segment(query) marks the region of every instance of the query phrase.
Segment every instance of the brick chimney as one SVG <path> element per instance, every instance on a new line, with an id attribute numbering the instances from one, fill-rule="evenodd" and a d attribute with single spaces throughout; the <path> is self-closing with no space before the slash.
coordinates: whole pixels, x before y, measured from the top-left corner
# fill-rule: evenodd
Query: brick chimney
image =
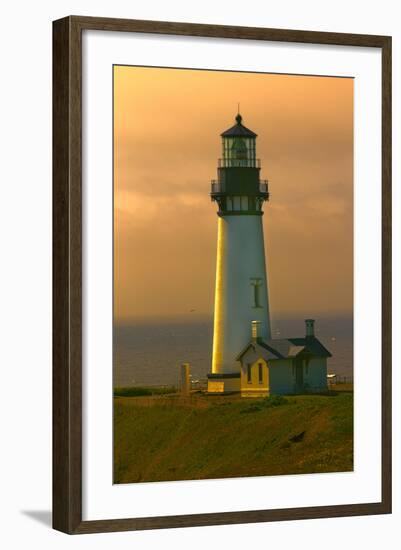
<path id="1" fill-rule="evenodd" d="M 257 342 L 259 338 L 260 330 L 260 326 L 261 322 L 257 320 L 253 320 L 252 323 L 252 340 L 253 342 Z"/>

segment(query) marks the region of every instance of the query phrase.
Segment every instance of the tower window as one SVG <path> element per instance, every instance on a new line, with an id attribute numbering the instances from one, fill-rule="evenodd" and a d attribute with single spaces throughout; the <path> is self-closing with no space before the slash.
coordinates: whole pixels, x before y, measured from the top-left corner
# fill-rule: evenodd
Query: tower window
<path id="1" fill-rule="evenodd" d="M 235 159 L 242 160 L 246 160 L 247 158 L 247 147 L 246 142 L 244 139 L 238 138 L 234 138 L 232 146 L 232 158 Z"/>
<path id="2" fill-rule="evenodd" d="M 233 199 L 233 203 L 234 205 L 233 210 L 238 211 L 242 210 L 241 209 L 241 196 L 234 196 Z"/>
<path id="3" fill-rule="evenodd" d="M 261 305 L 261 291 L 262 279 L 260 278 L 252 278 L 251 280 L 251 284 L 253 288 L 253 303 L 252 307 L 256 308 L 260 308 L 264 306 Z"/>
<path id="4" fill-rule="evenodd" d="M 252 375 L 251 368 L 251 364 L 247 364 L 247 382 L 248 384 L 252 382 Z"/>

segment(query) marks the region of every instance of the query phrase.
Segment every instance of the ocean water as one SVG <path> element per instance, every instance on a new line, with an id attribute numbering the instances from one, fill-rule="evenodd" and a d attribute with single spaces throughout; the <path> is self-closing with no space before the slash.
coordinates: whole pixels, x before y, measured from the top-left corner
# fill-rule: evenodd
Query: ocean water
<path id="1" fill-rule="evenodd" d="M 177 385 L 180 363 L 187 362 L 191 364 L 191 372 L 193 379 L 204 379 L 211 368 L 213 325 L 212 318 L 193 321 L 172 321 L 136 322 L 115 325 L 113 334 L 114 350 L 113 380 L 114 386 L 145 385 Z M 351 316 L 344 318 L 320 318 L 316 320 L 315 334 L 333 355 L 328 360 L 328 372 L 335 373 L 342 377 L 353 378 L 353 321 Z M 300 319 L 272 319 L 272 338 L 301 337 L 305 334 L 304 320 Z"/>

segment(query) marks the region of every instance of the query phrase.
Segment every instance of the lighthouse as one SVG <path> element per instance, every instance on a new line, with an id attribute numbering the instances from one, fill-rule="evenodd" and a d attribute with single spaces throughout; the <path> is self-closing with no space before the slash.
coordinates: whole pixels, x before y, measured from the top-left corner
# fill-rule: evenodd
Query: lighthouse
<path id="1" fill-rule="evenodd" d="M 260 160 L 256 158 L 256 142 L 257 134 L 243 125 L 239 112 L 235 119 L 235 125 L 222 133 L 222 157 L 218 162 L 218 179 L 211 182 L 211 198 L 217 205 L 218 227 L 213 339 L 212 371 L 208 376 L 208 391 L 220 393 L 239 391 L 240 386 L 241 367 L 237 356 L 249 342 L 250 338 L 267 340 L 271 339 L 267 275 L 264 246 L 263 225 L 263 204 L 269 199 L 268 182 L 260 179 Z"/>

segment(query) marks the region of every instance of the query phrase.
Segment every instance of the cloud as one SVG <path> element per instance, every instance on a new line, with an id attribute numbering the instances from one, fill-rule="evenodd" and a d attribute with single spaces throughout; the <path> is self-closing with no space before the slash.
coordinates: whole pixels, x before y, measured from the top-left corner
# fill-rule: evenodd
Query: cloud
<path id="1" fill-rule="evenodd" d="M 307 311 L 348 312 L 352 310 L 353 144 L 353 84 L 351 79 L 156 69 L 121 67 L 115 70 L 115 171 L 114 175 L 115 223 L 115 305 L 117 318 L 181 314 L 193 308 L 202 313 L 212 313 L 213 303 L 217 225 L 216 206 L 209 200 L 210 179 L 216 178 L 217 158 L 221 155 L 220 132 L 232 125 L 237 101 L 241 101 L 245 124 L 258 133 L 257 150 L 262 162 L 261 178 L 269 178 L 271 201 L 265 205 L 264 223 L 271 301 L 274 314 L 303 313 Z"/>

